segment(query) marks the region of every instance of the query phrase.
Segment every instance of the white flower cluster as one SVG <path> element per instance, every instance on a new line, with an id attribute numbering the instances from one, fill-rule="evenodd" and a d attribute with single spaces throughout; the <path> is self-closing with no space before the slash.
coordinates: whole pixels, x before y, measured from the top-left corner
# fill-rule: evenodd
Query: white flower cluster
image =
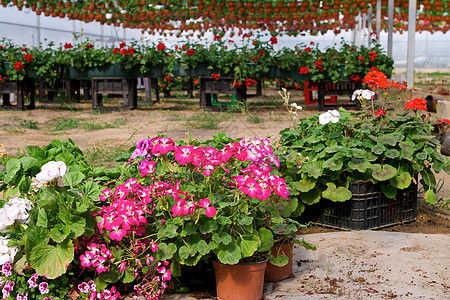
<path id="1" fill-rule="evenodd" d="M 322 125 L 328 124 L 329 122 L 333 123 L 337 123 L 340 119 L 341 117 L 339 111 L 335 110 L 328 110 L 328 111 L 324 113 L 319 116 L 319 123 Z"/>
<path id="2" fill-rule="evenodd" d="M 4 207 L 0 209 L 0 232 L 5 233 L 7 232 L 6 227 L 12 225 L 16 221 L 23 223 L 27 222 L 29 216 L 27 211 L 30 210 L 32 205 L 31 201 L 25 198 L 14 197 L 9 200 L 4 206 Z"/>
<path id="3" fill-rule="evenodd" d="M 366 103 L 366 102 L 371 100 L 375 95 L 376 94 L 372 91 L 367 89 L 361 90 L 363 89 L 357 89 L 359 90 L 355 90 L 352 96 L 351 100 L 353 101 L 357 100 L 361 102 L 362 103 Z"/>
<path id="4" fill-rule="evenodd" d="M 55 179 L 57 180 L 57 186 L 63 186 L 64 184 L 62 177 L 68 172 L 68 170 L 65 163 L 61 161 L 50 161 L 42 166 L 41 172 L 37 174 L 35 178 L 32 178 L 32 185 L 35 191 L 47 184 L 49 182 Z"/>
<path id="5" fill-rule="evenodd" d="M 18 251 L 18 247 L 7 247 L 9 240 L 7 237 L 0 236 L 0 266 L 6 263 L 12 263 L 16 254 Z"/>

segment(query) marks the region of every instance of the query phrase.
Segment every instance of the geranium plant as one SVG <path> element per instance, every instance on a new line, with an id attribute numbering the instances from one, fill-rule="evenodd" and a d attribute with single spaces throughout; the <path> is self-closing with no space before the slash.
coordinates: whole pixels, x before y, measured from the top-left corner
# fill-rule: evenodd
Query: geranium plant
<path id="1" fill-rule="evenodd" d="M 282 172 L 290 188 L 290 195 L 297 196 L 300 201 L 295 215 L 301 215 L 306 205 L 311 205 L 325 198 L 334 201 L 345 201 L 350 199 L 352 194 L 348 188 L 350 182 L 367 181 L 379 183 L 384 194 L 389 198 L 395 198 L 398 190 L 407 188 L 413 183 L 418 183 L 418 175 L 423 186 L 426 200 L 431 203 L 436 203 L 436 184 L 434 172 L 449 171 L 449 160 L 438 152 L 439 144 L 432 134 L 432 116 L 426 112 L 426 101 L 417 99 L 408 102 L 403 112 L 395 113 L 390 110 L 386 102 L 374 101 L 372 92 L 359 90 L 354 93 L 354 100 L 360 100 L 363 105 L 367 103 L 362 112 L 350 112 L 343 109 L 330 111 L 305 118 L 297 121 L 292 116 L 294 110 L 290 109 L 291 118 L 293 122 L 292 128 L 287 128 L 281 131 L 280 163 Z M 378 91 L 394 87 L 403 87 L 393 82 L 389 82 L 384 74 L 371 72 L 364 80 L 372 88 L 377 87 Z M 288 104 L 289 95 L 283 95 Z"/>

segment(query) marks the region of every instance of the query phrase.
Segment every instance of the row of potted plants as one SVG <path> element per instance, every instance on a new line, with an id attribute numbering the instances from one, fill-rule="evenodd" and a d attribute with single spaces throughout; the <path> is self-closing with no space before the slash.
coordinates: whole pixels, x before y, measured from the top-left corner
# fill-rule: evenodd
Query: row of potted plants
<path id="1" fill-rule="evenodd" d="M 153 44 L 134 41 L 129 44 L 124 42 L 117 46 L 97 48 L 88 40 L 84 42 L 66 43 L 57 47 L 51 43 L 46 47 L 29 48 L 15 45 L 4 39 L 0 44 L 0 75 L 7 80 L 21 80 L 27 76 L 44 78 L 50 81 L 56 78 L 71 78 L 75 79 L 98 76 L 105 72 L 105 67 L 115 66 L 113 77 L 162 77 L 163 68 L 169 78 L 187 75 L 209 77 L 214 73 L 219 80 L 220 76 L 234 77 L 241 83 L 250 78 L 293 78 L 297 80 L 309 79 L 316 81 L 323 79 L 331 79 L 335 82 L 351 76 L 354 81 L 360 80 L 372 67 L 376 67 L 389 76 L 393 70 L 393 60 L 385 55 L 379 45 L 369 48 L 363 46 L 357 47 L 342 43 L 339 48 L 329 48 L 321 51 L 317 44 L 306 45 L 300 44 L 293 49 L 285 47 L 275 51 L 275 45 L 279 42 L 274 35 L 268 41 L 263 41 L 248 34 L 244 34 L 235 41 L 231 40 L 225 41 L 219 33 L 211 44 L 201 44 L 188 42 L 168 48 L 164 43 Z"/>

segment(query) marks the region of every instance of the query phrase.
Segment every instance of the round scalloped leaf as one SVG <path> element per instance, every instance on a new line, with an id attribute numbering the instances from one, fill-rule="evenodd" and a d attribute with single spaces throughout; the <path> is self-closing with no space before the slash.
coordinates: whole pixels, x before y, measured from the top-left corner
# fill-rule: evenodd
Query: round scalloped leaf
<path id="1" fill-rule="evenodd" d="M 290 217 L 293 212 L 297 209 L 298 203 L 298 198 L 294 197 L 288 200 L 285 200 L 281 202 L 283 206 L 281 213 L 282 216 L 286 218 Z"/>
<path id="2" fill-rule="evenodd" d="M 373 164 L 372 173 L 373 178 L 379 181 L 385 181 L 390 179 L 397 175 L 397 169 L 392 166 L 388 165 Z"/>
<path id="3" fill-rule="evenodd" d="M 414 160 L 413 159 L 414 149 L 409 147 L 406 147 L 401 149 L 401 154 L 402 158 L 406 159 L 410 161 Z"/>
<path id="4" fill-rule="evenodd" d="M 51 279 L 57 278 L 66 272 L 67 268 L 72 261 L 74 257 L 74 247 L 71 241 L 68 243 L 64 243 L 55 245 L 39 245 L 35 247 L 31 250 L 30 259 L 30 265 L 35 269 L 37 274 L 46 278 Z"/>
<path id="5" fill-rule="evenodd" d="M 289 260 L 289 259 L 286 255 L 279 253 L 276 257 L 272 256 L 269 263 L 278 267 L 282 267 L 288 264 Z"/>
<path id="6" fill-rule="evenodd" d="M 388 134 L 384 135 L 383 134 L 380 138 L 379 136 L 378 142 L 382 144 L 386 144 L 391 146 L 395 146 L 397 143 L 397 142 L 401 141 L 401 137 L 395 134 Z"/>
<path id="7" fill-rule="evenodd" d="M 217 257 L 220 262 L 226 264 L 234 265 L 238 263 L 242 256 L 241 255 L 241 250 L 238 245 L 234 244 L 236 243 L 232 243 L 228 245 L 219 244 L 219 250 L 217 254 Z"/>
<path id="8" fill-rule="evenodd" d="M 260 252 L 269 251 L 272 247 L 274 244 L 274 240 L 272 231 L 266 228 L 259 228 L 259 230 L 258 231 L 261 242 L 260 246 L 258 247 L 258 251 Z"/>
<path id="9" fill-rule="evenodd" d="M 302 167 L 302 171 L 306 173 L 308 175 L 312 177 L 317 179 L 319 177 L 323 174 L 323 169 L 322 162 L 318 161 L 312 161 L 314 162 L 304 163 Z"/>
<path id="10" fill-rule="evenodd" d="M 300 181 L 296 182 L 294 186 L 297 191 L 303 192 L 307 192 L 314 188 L 316 185 L 317 180 L 313 178 L 306 175 L 307 174 L 302 174 L 302 178 Z"/>
<path id="11" fill-rule="evenodd" d="M 259 244 L 259 238 L 255 235 L 242 235 L 244 236 L 239 236 L 237 239 L 237 243 L 241 250 L 242 256 L 245 257 L 249 257 L 253 255 L 257 249 Z"/>
<path id="12" fill-rule="evenodd" d="M 410 148 L 414 149 L 415 145 L 412 141 L 403 141 L 399 143 L 399 147 L 403 149 L 404 148 Z"/>
<path id="13" fill-rule="evenodd" d="M 335 184 L 330 182 L 331 183 L 327 183 L 328 188 L 324 191 L 323 190 L 322 195 L 325 199 L 326 198 L 335 202 L 342 202 L 351 199 L 352 195 L 351 191 L 348 189 L 344 187 L 338 187 L 337 189 Z"/>
<path id="14" fill-rule="evenodd" d="M 352 156 L 356 158 L 363 158 L 365 154 L 365 152 L 363 150 L 355 148 L 352 148 L 351 151 Z"/>
<path id="15" fill-rule="evenodd" d="M 427 154 L 424 152 L 420 152 L 422 153 L 417 153 L 416 156 L 417 159 L 424 160 L 427 158 Z"/>
<path id="16" fill-rule="evenodd" d="M 337 171 L 342 169 L 343 164 L 342 160 L 335 157 L 332 157 L 323 163 L 323 167 L 326 168 L 327 168 L 333 171 Z"/>
<path id="17" fill-rule="evenodd" d="M 390 184 L 394 187 L 400 189 L 404 189 L 410 186 L 411 182 L 411 176 L 409 172 L 403 172 L 399 173 L 394 177 L 390 179 Z"/>
<path id="18" fill-rule="evenodd" d="M 303 203 L 299 201 L 297 207 L 297 208 L 291 215 L 291 217 L 296 218 L 300 216 L 304 211 L 305 210 L 305 206 L 304 203 Z"/>
<path id="19" fill-rule="evenodd" d="M 385 156 L 389 158 L 397 158 L 400 154 L 398 150 L 394 149 L 391 149 L 385 152 Z"/>
<path id="20" fill-rule="evenodd" d="M 320 188 L 316 186 L 315 188 L 305 193 L 302 193 L 300 196 L 300 200 L 304 203 L 310 205 L 314 204 L 320 201 L 321 197 L 321 192 Z"/>
<path id="21" fill-rule="evenodd" d="M 334 153 L 343 151 L 345 149 L 341 146 L 330 146 L 332 147 L 327 147 L 325 150 L 326 153 Z"/>
<path id="22" fill-rule="evenodd" d="M 382 154 L 385 150 L 386 152 L 386 148 L 385 146 L 381 144 L 378 144 L 372 148 L 372 152 L 378 155 Z"/>
<path id="23" fill-rule="evenodd" d="M 363 173 L 368 169 L 372 167 L 372 164 L 367 160 L 363 158 L 351 158 L 351 159 L 348 164 L 348 167 L 353 170 L 357 170 L 362 173 Z"/>
<path id="24" fill-rule="evenodd" d="M 384 184 L 380 186 L 383 193 L 387 198 L 392 199 L 396 197 L 398 189 L 388 184 Z"/>

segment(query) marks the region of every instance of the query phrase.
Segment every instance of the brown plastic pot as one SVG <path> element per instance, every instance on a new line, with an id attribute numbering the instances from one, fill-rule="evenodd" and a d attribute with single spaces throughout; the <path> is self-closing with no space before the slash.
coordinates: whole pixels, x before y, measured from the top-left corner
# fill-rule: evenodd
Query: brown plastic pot
<path id="1" fill-rule="evenodd" d="M 261 300 L 263 295 L 264 277 L 265 270 L 269 259 L 268 258 L 261 262 L 249 263 L 241 263 L 233 265 L 224 264 L 213 259 L 213 265 L 215 270 L 217 297 L 221 300 Z"/>
<path id="2" fill-rule="evenodd" d="M 274 282 L 282 280 L 287 278 L 291 276 L 293 272 L 293 243 L 285 243 L 281 245 L 276 245 L 271 248 L 271 254 L 276 257 L 279 255 L 286 255 L 289 260 L 287 265 L 280 267 L 274 265 L 269 262 L 267 265 L 265 275 L 265 281 L 269 281 Z"/>

